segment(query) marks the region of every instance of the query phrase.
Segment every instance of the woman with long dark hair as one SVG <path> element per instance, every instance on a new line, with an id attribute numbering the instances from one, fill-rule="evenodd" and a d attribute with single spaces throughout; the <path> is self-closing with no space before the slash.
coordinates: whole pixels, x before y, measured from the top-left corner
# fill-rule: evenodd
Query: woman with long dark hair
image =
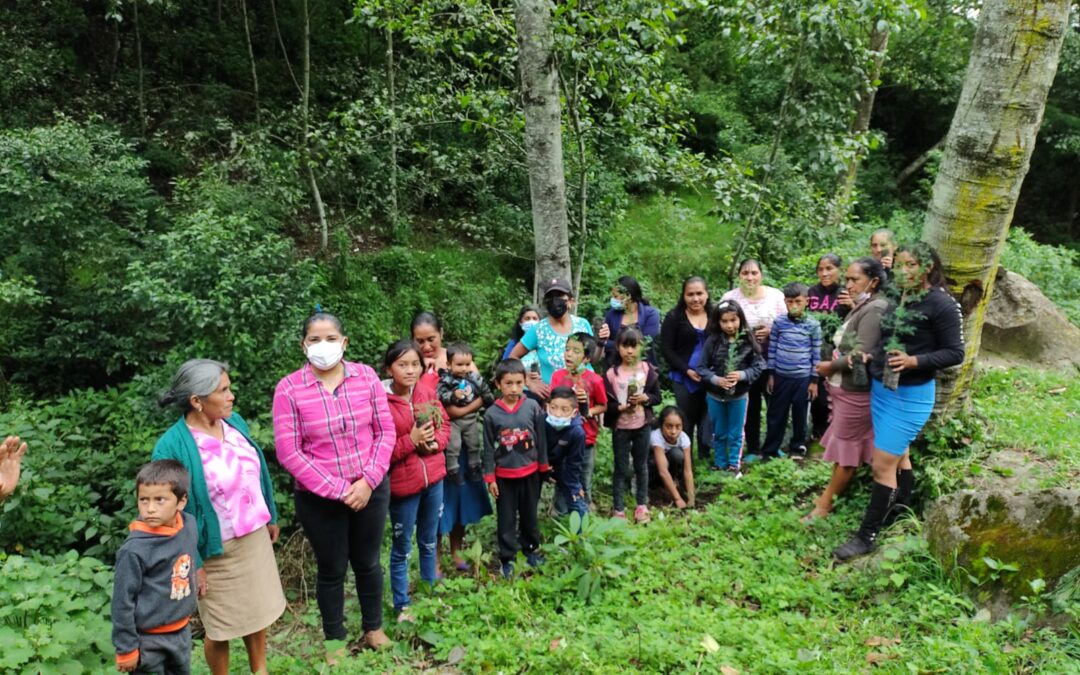
<path id="1" fill-rule="evenodd" d="M 657 365 L 655 350 L 653 343 L 659 335 L 661 318 L 660 312 L 648 302 L 638 281 L 633 276 L 625 275 L 619 278 L 611 290 L 610 309 L 606 312 L 603 325 L 599 328 L 597 337 L 604 345 L 606 365 L 610 367 L 617 361 L 615 338 L 622 326 L 636 326 L 647 341 L 643 354 L 646 360 L 653 365 Z"/>
<path id="2" fill-rule="evenodd" d="M 711 457 L 712 437 L 711 426 L 709 422 L 705 388 L 696 370 L 701 358 L 711 306 L 709 291 L 705 279 L 699 276 L 692 276 L 684 280 L 678 303 L 668 312 L 663 321 L 660 334 L 660 349 L 669 369 L 668 373 L 677 405 L 685 417 L 687 434 L 692 440 L 697 437 L 698 454 L 700 458 L 707 459 Z"/>

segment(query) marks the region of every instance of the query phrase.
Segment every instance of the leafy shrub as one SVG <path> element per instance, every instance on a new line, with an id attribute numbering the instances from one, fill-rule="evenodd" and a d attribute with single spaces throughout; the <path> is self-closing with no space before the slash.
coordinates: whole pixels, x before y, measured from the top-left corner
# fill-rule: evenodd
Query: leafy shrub
<path id="1" fill-rule="evenodd" d="M 1035 241 L 1030 234 L 1019 228 L 1012 228 L 1002 258 L 1002 265 L 1011 271 L 1021 274 L 1039 287 L 1045 295 L 1059 306 L 1073 324 L 1080 326 L 1080 252 L 1063 247 L 1041 244 Z"/>
<path id="2" fill-rule="evenodd" d="M 70 550 L 110 558 L 123 539 L 129 517 L 134 515 L 134 477 L 140 465 L 149 460 L 152 445 L 164 428 L 161 415 L 133 389 L 110 388 L 96 392 L 79 390 L 50 404 L 28 406 L 0 414 L 0 428 L 23 437 L 32 446 L 24 460 L 24 474 L 14 495 L 0 506 L 0 540 L 9 551 L 35 550 L 52 555 Z"/>
<path id="3" fill-rule="evenodd" d="M 72 552 L 56 558 L 31 558 L 12 556 L 0 561 L 0 668 L 3 672 L 39 675 L 106 672 L 113 659 L 108 612 L 112 573 L 101 561 Z"/>
<path id="4" fill-rule="evenodd" d="M 55 126 L 0 132 L 0 243 L 0 273 L 32 291 L 34 302 L 11 302 L 10 287 L 0 297 L 0 308 L 6 316 L 0 331 L 0 365 L 39 391 L 57 392 L 86 385 L 124 368 L 124 357 L 138 350 L 138 344 L 129 339 L 130 318 L 122 292 L 123 270 L 129 260 L 139 254 L 142 239 L 150 232 L 150 217 L 158 203 L 145 176 L 145 164 L 115 130 L 98 122 L 82 125 L 63 117 Z"/>
<path id="5" fill-rule="evenodd" d="M 197 209 L 180 217 L 172 230 L 162 234 L 151 244 L 152 254 L 129 265 L 126 289 L 136 304 L 148 309 L 138 332 L 150 346 L 168 350 L 170 367 L 188 358 L 205 357 L 227 361 L 236 369 L 243 386 L 251 392 L 243 409 L 266 408 L 277 379 L 293 368 L 297 346 L 296 328 L 310 309 L 309 290 L 315 270 L 310 262 L 298 261 L 291 241 L 276 232 L 278 225 L 270 217 L 252 211 L 224 212 L 215 207 Z M 136 364 L 143 367 L 154 364 L 153 349 Z"/>

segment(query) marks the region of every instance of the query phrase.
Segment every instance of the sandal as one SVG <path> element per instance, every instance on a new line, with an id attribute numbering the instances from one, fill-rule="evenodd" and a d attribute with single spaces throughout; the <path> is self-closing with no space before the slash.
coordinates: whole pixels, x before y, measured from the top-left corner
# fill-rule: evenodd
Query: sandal
<path id="1" fill-rule="evenodd" d="M 342 640 L 327 640 L 324 644 L 326 652 L 325 655 L 325 661 L 328 666 L 335 667 L 339 665 L 345 659 L 349 656 L 349 649 L 347 643 Z"/>
<path id="2" fill-rule="evenodd" d="M 393 643 L 381 628 L 364 633 L 361 641 L 364 648 L 380 651 L 391 647 Z"/>

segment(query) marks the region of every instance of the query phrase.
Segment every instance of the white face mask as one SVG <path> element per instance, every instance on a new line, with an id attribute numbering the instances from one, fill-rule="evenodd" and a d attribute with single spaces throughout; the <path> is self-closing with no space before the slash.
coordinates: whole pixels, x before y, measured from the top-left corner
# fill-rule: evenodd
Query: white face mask
<path id="1" fill-rule="evenodd" d="M 528 331 L 532 327 L 538 324 L 538 320 L 526 320 L 521 322 L 520 326 L 524 331 Z"/>
<path id="2" fill-rule="evenodd" d="M 328 370 L 334 368 L 342 359 L 345 345 L 343 341 L 334 342 L 322 341 L 307 346 L 305 350 L 309 362 L 315 367 L 321 370 Z"/>
<path id="3" fill-rule="evenodd" d="M 547 416 L 547 423 L 556 429 L 563 429 L 569 426 L 572 422 L 573 417 L 562 417 L 549 413 Z"/>

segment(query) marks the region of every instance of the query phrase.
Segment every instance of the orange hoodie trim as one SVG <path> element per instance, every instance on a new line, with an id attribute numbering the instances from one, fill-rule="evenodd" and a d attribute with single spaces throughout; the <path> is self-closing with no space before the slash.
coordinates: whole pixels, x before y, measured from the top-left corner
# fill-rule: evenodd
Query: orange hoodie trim
<path id="1" fill-rule="evenodd" d="M 139 659 L 140 653 L 138 649 L 125 654 L 116 654 L 116 666 L 137 666 Z"/>
<path id="2" fill-rule="evenodd" d="M 129 531 L 137 531 L 164 536 L 174 536 L 183 529 L 183 518 L 182 513 L 178 511 L 176 515 L 176 519 L 173 526 L 168 526 L 164 525 L 155 527 L 151 526 L 140 520 L 133 521 L 129 526 Z"/>
<path id="3" fill-rule="evenodd" d="M 184 628 L 190 622 L 190 617 L 185 617 L 183 619 L 167 624 L 154 628 L 144 630 L 143 632 L 150 634 L 164 634 L 176 632 Z"/>

